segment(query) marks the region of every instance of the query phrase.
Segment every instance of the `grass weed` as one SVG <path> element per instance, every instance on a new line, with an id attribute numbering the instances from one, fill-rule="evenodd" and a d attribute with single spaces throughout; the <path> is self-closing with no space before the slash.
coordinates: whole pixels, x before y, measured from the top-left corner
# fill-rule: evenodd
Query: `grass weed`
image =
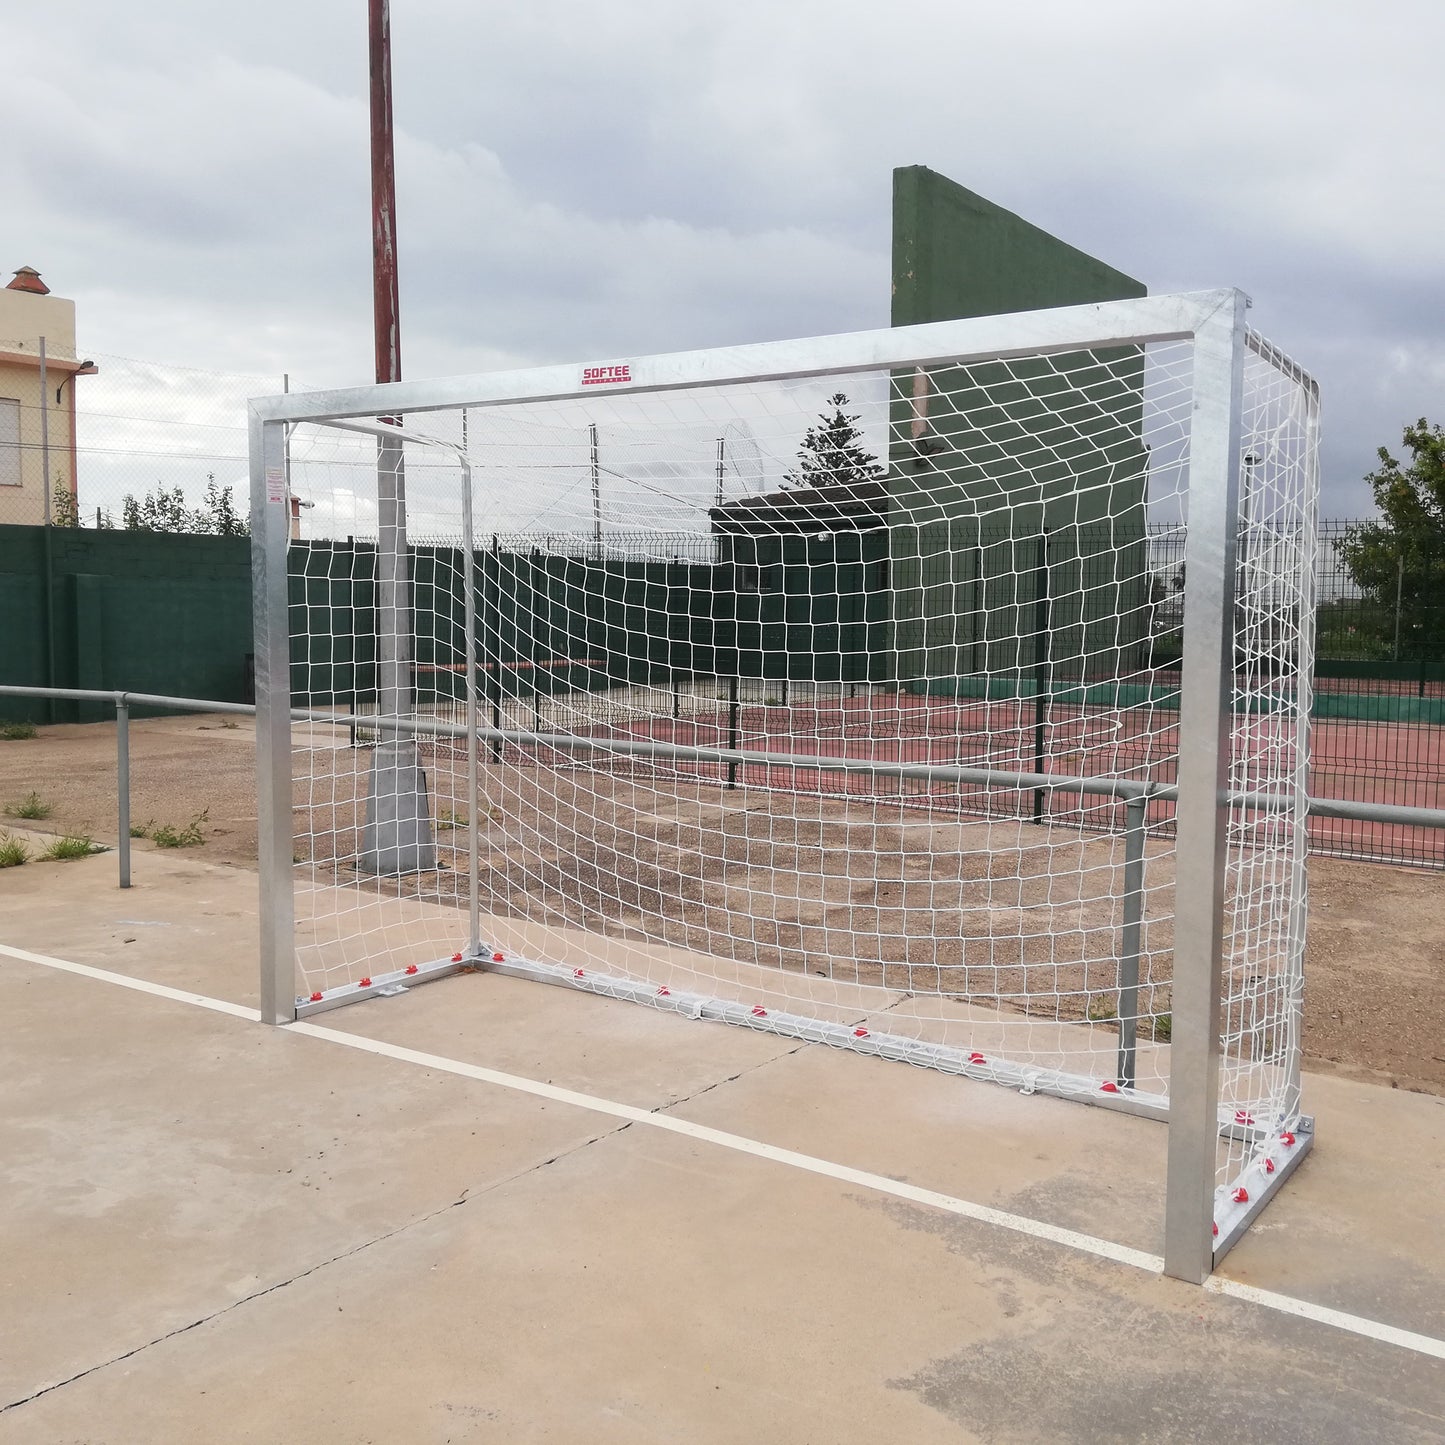
<path id="1" fill-rule="evenodd" d="M 4 811 L 7 817 L 28 820 L 42 820 L 48 818 L 53 810 L 52 805 L 41 799 L 37 792 L 32 791 L 18 802 L 6 805 Z"/>
<path id="2" fill-rule="evenodd" d="M 38 856 L 41 861 L 69 861 L 104 851 L 89 834 L 68 833 L 55 838 Z"/>
<path id="3" fill-rule="evenodd" d="M 184 827 L 178 828 L 168 824 L 160 825 L 148 824 L 150 839 L 160 848 L 178 848 L 198 846 L 204 842 L 201 824 L 208 819 L 208 809 L 198 814 Z"/>

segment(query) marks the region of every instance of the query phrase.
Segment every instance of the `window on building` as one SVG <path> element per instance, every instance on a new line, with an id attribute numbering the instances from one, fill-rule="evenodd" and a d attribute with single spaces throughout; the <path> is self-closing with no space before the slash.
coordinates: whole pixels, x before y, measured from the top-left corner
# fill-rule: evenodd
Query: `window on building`
<path id="1" fill-rule="evenodd" d="M 0 398 L 0 485 L 21 486 L 20 417 L 20 405 L 19 400 Z"/>

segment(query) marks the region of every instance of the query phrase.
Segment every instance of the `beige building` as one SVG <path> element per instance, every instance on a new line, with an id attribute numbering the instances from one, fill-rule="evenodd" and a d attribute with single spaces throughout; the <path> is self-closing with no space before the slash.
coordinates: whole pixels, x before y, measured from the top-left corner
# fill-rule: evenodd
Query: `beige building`
<path id="1" fill-rule="evenodd" d="M 40 525 L 49 520 L 67 521 L 76 514 L 75 378 L 97 370 L 91 362 L 78 359 L 75 342 L 75 306 L 71 300 L 52 295 L 36 270 L 23 265 L 0 293 L 0 524 Z"/>

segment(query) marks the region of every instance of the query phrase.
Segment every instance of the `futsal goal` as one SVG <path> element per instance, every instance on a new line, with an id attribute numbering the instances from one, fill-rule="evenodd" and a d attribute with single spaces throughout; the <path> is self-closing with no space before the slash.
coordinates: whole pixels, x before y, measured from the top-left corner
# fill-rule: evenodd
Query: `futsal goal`
<path id="1" fill-rule="evenodd" d="M 251 405 L 264 1017 L 278 1023 L 459 971 L 505 973 L 654 1008 L 1159 1118 L 1170 1127 L 1166 1268 L 1200 1279 L 1310 1147 L 1299 1070 L 1317 410 L 1315 383 L 1246 325 L 1244 297 L 1225 290 L 612 362 L 272 397 Z M 1161 567 L 1152 537 L 1182 534 L 1184 566 Z M 294 536 L 292 498 L 306 501 L 306 537 Z"/>

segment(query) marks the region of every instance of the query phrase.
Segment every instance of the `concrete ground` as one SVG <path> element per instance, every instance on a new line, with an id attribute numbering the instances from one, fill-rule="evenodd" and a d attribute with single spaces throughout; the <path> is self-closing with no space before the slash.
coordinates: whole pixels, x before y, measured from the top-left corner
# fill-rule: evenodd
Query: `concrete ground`
<path id="1" fill-rule="evenodd" d="M 116 890 L 113 854 L 0 872 L 0 1442 L 409 1441 L 1439 1441 L 1445 1437 L 1445 1099 L 1323 1076 L 1307 1080 L 1319 1143 L 1220 1272 L 1230 1293 L 1191 1287 L 1032 1230 L 1034 1220 L 1153 1256 L 1161 1247 L 1164 1129 L 1152 1122 L 491 975 L 463 975 L 338 1011 L 290 1031 L 23 957 L 28 952 L 243 1006 L 256 1004 L 254 874 L 184 856 L 141 853 L 133 891 Z M 973 1217 L 979 1204 L 1013 1215 L 1013 1228 Z"/>

